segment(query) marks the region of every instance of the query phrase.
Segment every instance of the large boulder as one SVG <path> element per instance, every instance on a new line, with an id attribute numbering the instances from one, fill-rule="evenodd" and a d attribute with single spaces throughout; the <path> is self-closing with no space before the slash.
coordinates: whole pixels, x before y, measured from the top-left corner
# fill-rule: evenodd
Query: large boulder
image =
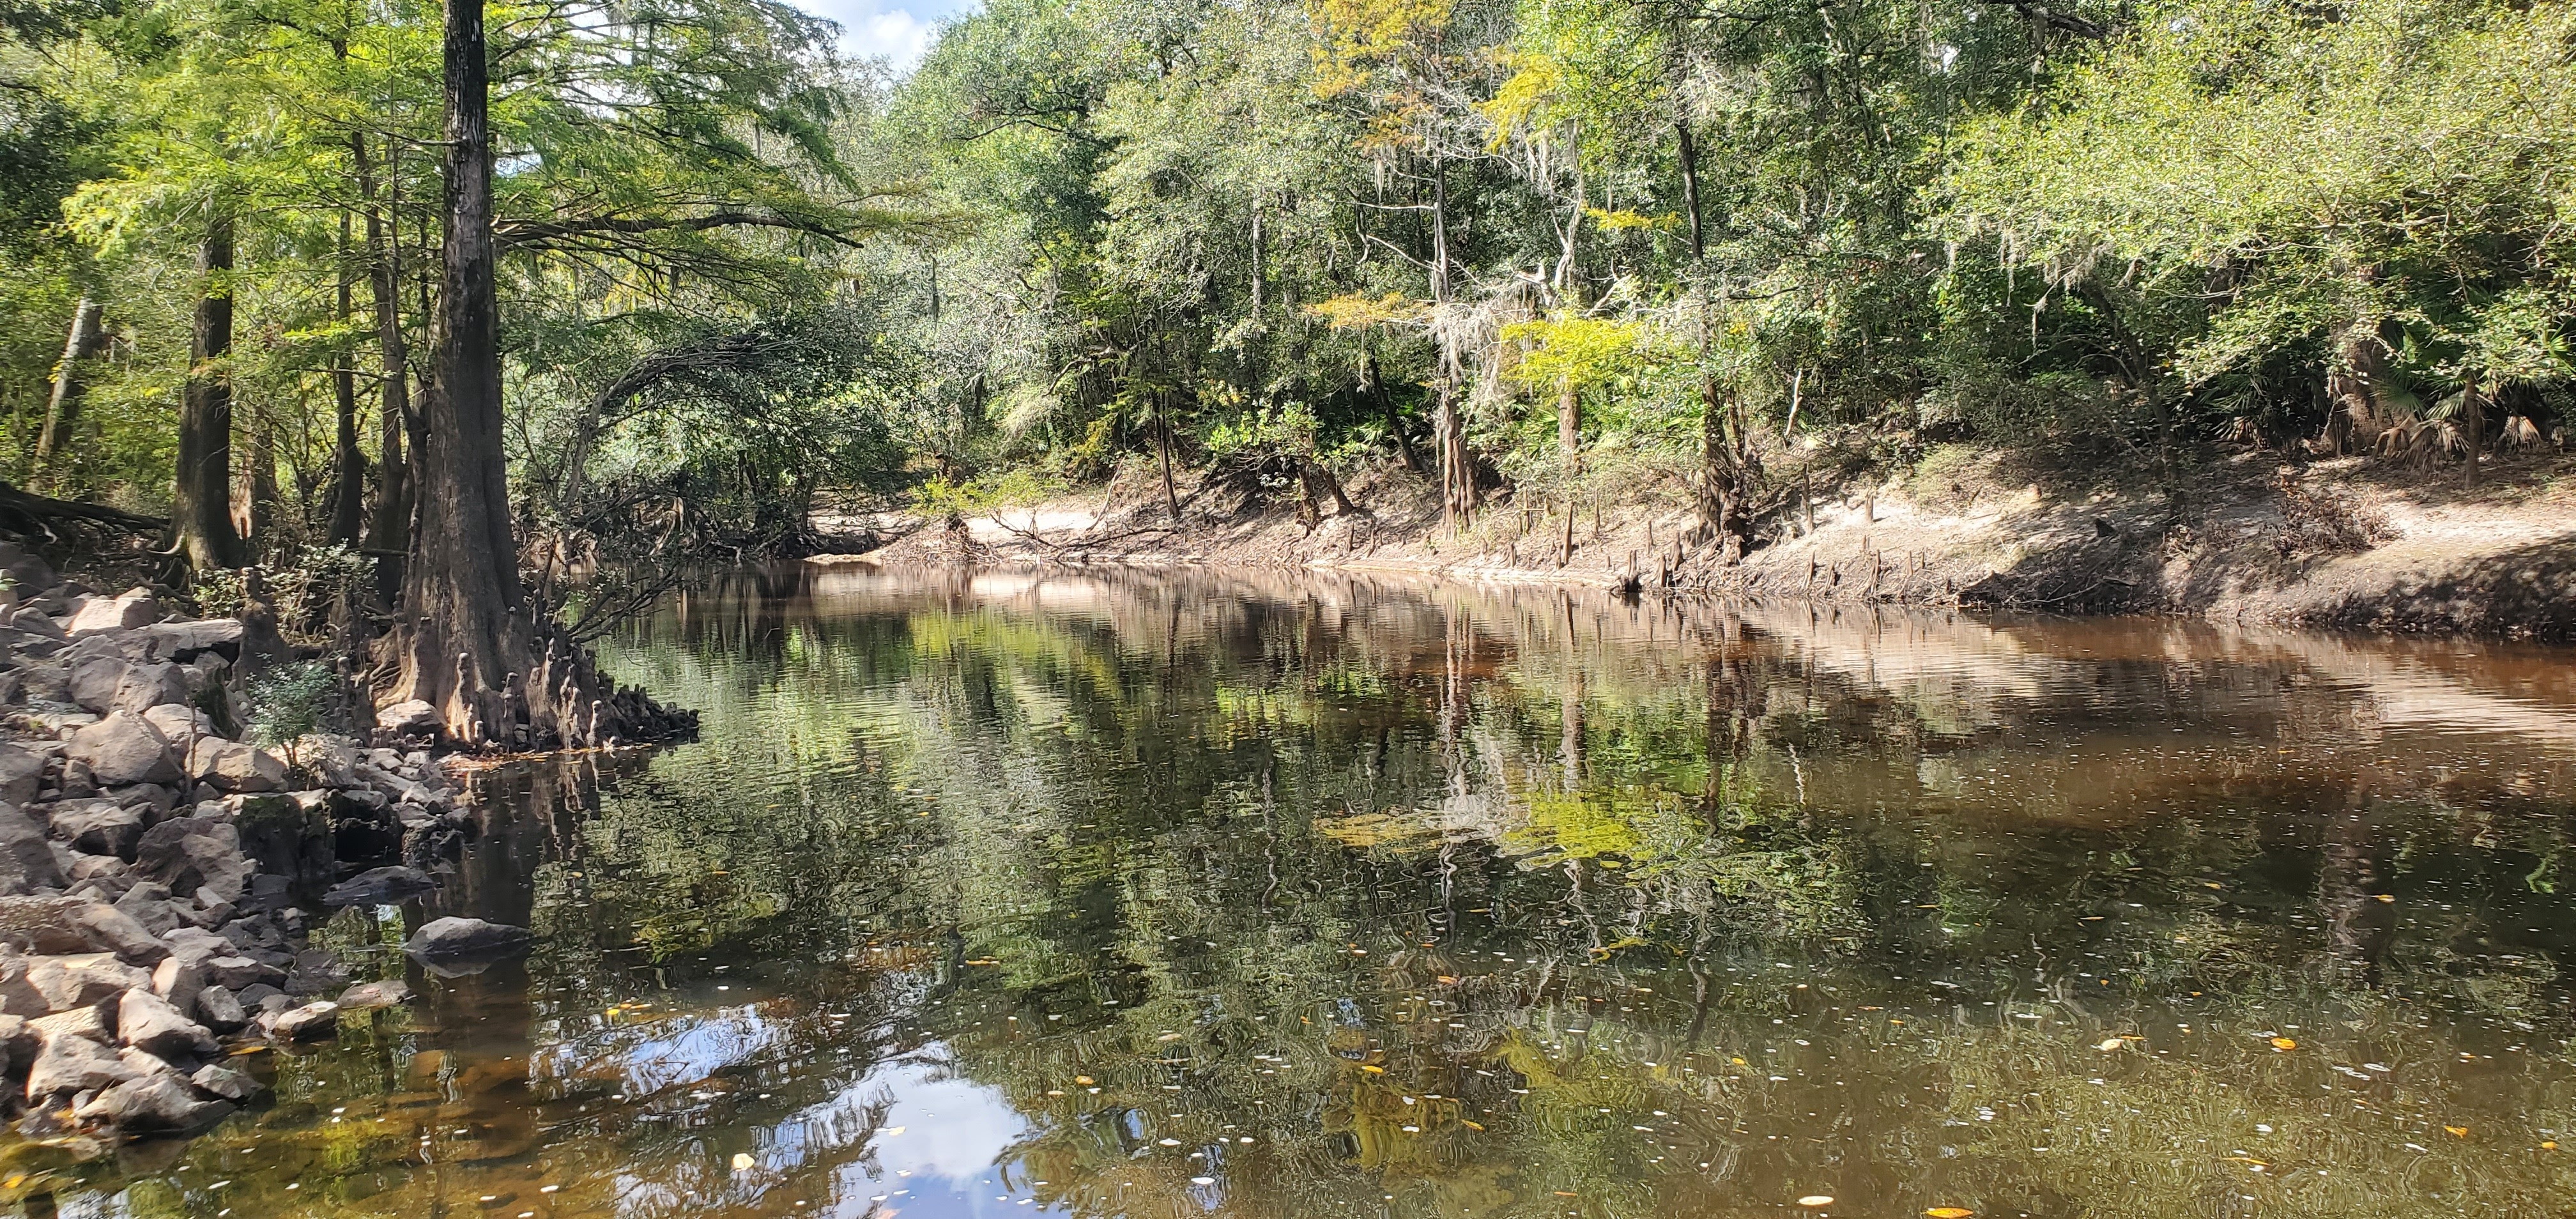
<path id="1" fill-rule="evenodd" d="M 103 715 L 120 709 L 141 714 L 164 704 L 184 704 L 190 695 L 185 669 L 169 662 L 129 663 L 118 656 L 100 656 L 80 662 L 71 672 L 69 691 L 74 704 Z"/>
<path id="2" fill-rule="evenodd" d="M 143 783 L 177 784 L 183 777 L 166 736 L 138 714 L 121 710 L 108 714 L 98 722 L 76 730 L 67 744 L 66 758 L 87 764 L 95 783 L 109 787 Z"/>
<path id="3" fill-rule="evenodd" d="M 425 965 L 448 972 L 472 972 L 474 966 L 524 954 L 531 944 L 531 933 L 523 928 L 471 918 L 451 916 L 437 919 L 421 927 L 405 944 L 405 952 Z"/>
<path id="4" fill-rule="evenodd" d="M 186 770 L 191 778 L 223 792 L 246 793 L 274 792 L 286 787 L 286 771 L 282 761 L 264 749 L 214 736 L 197 737 L 188 753 Z"/>
<path id="5" fill-rule="evenodd" d="M 369 870 L 333 886 L 321 897 L 324 906 L 335 908 L 356 905 L 380 905 L 395 904 L 432 891 L 438 887 L 437 881 L 423 870 L 406 866 L 390 866 Z"/>
<path id="6" fill-rule="evenodd" d="M 83 604 L 66 628 L 66 634 L 75 637 L 95 632 L 133 629 L 157 623 L 162 616 L 162 605 L 149 589 L 136 587 L 114 598 L 95 597 Z"/>
<path id="7" fill-rule="evenodd" d="M 228 658 L 237 658 L 244 636 L 244 625 L 237 617 L 167 622 L 143 627 L 137 632 L 154 654 L 175 661 L 188 662 L 210 652 Z"/>
<path id="8" fill-rule="evenodd" d="M 46 1001 L 47 1011 L 27 1014 L 40 1016 L 94 1006 L 134 987 L 149 985 L 149 974 L 118 962 L 109 954 L 93 953 L 67 956 L 34 957 L 28 961 L 27 982 Z"/>
<path id="9" fill-rule="evenodd" d="M 232 991 L 221 986 L 207 986 L 197 993 L 196 1012 L 207 1024 L 218 1031 L 229 1032 L 240 1028 L 247 1023 L 249 1017 L 239 1000 Z"/>
<path id="10" fill-rule="evenodd" d="M 398 738 L 433 737 L 439 732 L 441 722 L 436 707 L 424 700 L 412 699 L 390 705 L 379 710 L 376 719 L 379 730 Z"/>
<path id="11" fill-rule="evenodd" d="M 28 1022 L 42 1040 L 27 1079 L 25 1095 L 31 1102 L 42 1103 L 56 1097 L 89 1090 L 109 1088 L 144 1077 L 142 1073 L 105 1044 L 103 1024 L 95 1033 L 68 1025 L 45 1028 L 52 1018 Z M 94 1024 L 96 1008 L 80 1009 L 92 1014 Z"/>
<path id="12" fill-rule="evenodd" d="M 215 1123 L 235 1110 L 228 1101 L 200 1099 L 186 1082 L 172 1075 L 156 1074 L 115 1085 L 75 1109 L 74 1116 L 79 1121 L 108 1125 L 120 1130 L 181 1132 L 197 1130 Z"/>
<path id="13" fill-rule="evenodd" d="M 253 865 L 243 852 L 238 828 L 231 823 L 206 818 L 184 817 L 162 822 L 141 833 L 135 849 L 135 870 L 142 875 L 167 886 L 174 894 L 195 895 L 201 889 L 210 890 L 217 901 L 239 903 L 253 874 Z"/>
<path id="14" fill-rule="evenodd" d="M 13 895 L 24 894 L 40 888 L 61 888 L 65 881 L 43 827 L 33 818 L 13 804 L 0 803 L 0 894 Z"/>
<path id="15" fill-rule="evenodd" d="M 12 804 L 22 805 L 33 799 L 42 788 L 46 759 L 44 754 L 9 743 L 0 742 L 0 800 Z"/>
<path id="16" fill-rule="evenodd" d="M 149 966 L 170 954 L 170 946 L 150 935 L 146 929 L 112 905 L 71 897 L 54 898 L 20 896 L 0 898 L 0 944 L 35 954 L 56 956 L 108 951 L 129 964 Z"/>
<path id="17" fill-rule="evenodd" d="M 53 835 L 69 844 L 74 850 L 90 855 L 131 858 L 147 825 L 147 805 L 125 805 L 111 798 L 60 801 L 51 809 L 50 822 Z"/>
<path id="18" fill-rule="evenodd" d="M 194 744 L 198 738 L 220 736 L 211 718 L 203 711 L 192 705 L 180 703 L 165 703 L 140 712 L 177 749 L 183 749 Z"/>
<path id="19" fill-rule="evenodd" d="M 145 987 L 127 989 L 118 1001 L 117 1036 L 122 1044 L 139 1048 L 165 1059 L 213 1056 L 219 1049 L 213 1034 Z"/>
<path id="20" fill-rule="evenodd" d="M 225 801 L 240 835 L 241 848 L 255 863 L 258 872 L 284 879 L 293 888 L 329 884 L 339 872 L 327 792 L 304 793 L 235 795 Z"/>

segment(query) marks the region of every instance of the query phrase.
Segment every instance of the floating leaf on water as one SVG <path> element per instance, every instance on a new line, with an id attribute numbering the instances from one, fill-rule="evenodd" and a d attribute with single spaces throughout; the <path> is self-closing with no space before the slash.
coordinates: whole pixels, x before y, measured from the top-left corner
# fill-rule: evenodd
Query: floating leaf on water
<path id="1" fill-rule="evenodd" d="M 736 1171 L 745 1171 L 751 1169 L 755 1163 L 754 1157 L 748 1153 L 735 1153 L 731 1159 L 731 1167 Z"/>
<path id="2" fill-rule="evenodd" d="M 1384 1074 L 1386 1070 L 1382 1067 L 1368 1064 L 1363 1064 L 1360 1069 L 1364 1072 L 1374 1074 Z"/>
<path id="3" fill-rule="evenodd" d="M 1096 1082 L 1094 1078 L 1087 1075 L 1077 1075 L 1074 1082 L 1079 1086 L 1091 1086 Z"/>
<path id="4" fill-rule="evenodd" d="M 1476 1121 L 1462 1119 L 1460 1124 L 1468 1128 L 1481 1132 L 1487 1128 Z M 2546 1144 L 2545 1146 L 2554 1147 L 2554 1144 Z"/>
<path id="5" fill-rule="evenodd" d="M 1831 1195 L 1814 1194 L 1800 1197 L 1796 1203 L 1802 1207 L 1819 1208 L 1831 1205 L 1835 1199 Z"/>
<path id="6" fill-rule="evenodd" d="M 2270 1043 L 2276 1050 L 2283 1051 L 2296 1050 L 2297 1043 L 2293 1038 L 2277 1036 L 2270 1039 Z"/>
<path id="7" fill-rule="evenodd" d="M 1931 1219 L 1968 1219 L 1976 1213 L 1969 1208 L 1950 1206 L 1928 1208 L 1924 1213 Z"/>
<path id="8" fill-rule="evenodd" d="M 2470 1133 L 2469 1128 L 2462 1126 L 2453 1126 L 2445 1125 L 2444 1128 L 2446 1132 L 2456 1137 L 2465 1139 Z"/>
<path id="9" fill-rule="evenodd" d="M 2384 903 L 2392 903 L 2397 900 L 2392 894 L 2381 894 L 2379 895 L 2374 895 L 2377 900 Z"/>
<path id="10" fill-rule="evenodd" d="M 899 1125 L 884 1129 L 881 1133 L 886 1136 L 899 1136 L 905 1133 L 907 1128 Z"/>
<path id="11" fill-rule="evenodd" d="M 2120 1038 L 2114 1037 L 2103 1040 L 2094 1048 L 2103 1052 L 2111 1052 L 2121 1049 L 2125 1043 Z"/>
<path id="12" fill-rule="evenodd" d="M 1198 1176 L 1190 1179 L 1192 1184 L 1202 1186 L 1213 1185 L 1215 1181 L 1214 1177 L 1202 1176 Z"/>
<path id="13" fill-rule="evenodd" d="M 1157 1140 L 1158 1145 L 1169 1147 L 1180 1146 L 1180 1141 L 1174 1138 L 1167 1137 Z"/>

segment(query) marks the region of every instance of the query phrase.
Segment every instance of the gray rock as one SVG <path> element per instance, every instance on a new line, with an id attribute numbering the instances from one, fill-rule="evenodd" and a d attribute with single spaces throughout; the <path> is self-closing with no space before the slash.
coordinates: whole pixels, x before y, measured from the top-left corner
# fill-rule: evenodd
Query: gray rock
<path id="1" fill-rule="evenodd" d="M 21 896 L 0 898 L 0 942 L 23 951 L 47 956 L 109 951 L 126 963 L 150 967 L 170 953 L 170 948 L 114 906 L 70 897 L 56 898 Z"/>
<path id="2" fill-rule="evenodd" d="M 92 855 L 131 859 L 146 827 L 146 813 L 141 807 L 126 807 L 111 799 L 96 798 L 63 802 L 53 807 L 50 820 L 53 834 L 69 843 L 75 850 Z"/>
<path id="3" fill-rule="evenodd" d="M 210 1126 L 235 1110 L 229 1101 L 200 1099 L 183 1080 L 170 1076 L 155 1075 L 117 1084 L 75 1109 L 74 1116 L 80 1121 L 108 1125 L 124 1131 L 192 1131 Z"/>
<path id="4" fill-rule="evenodd" d="M 188 752 L 186 769 L 189 776 L 220 791 L 250 793 L 279 791 L 286 786 L 286 770 L 282 761 L 264 749 L 218 737 L 198 737 Z"/>
<path id="5" fill-rule="evenodd" d="M 136 587 L 114 598 L 94 598 L 84 604 L 65 629 L 68 636 L 76 637 L 95 632 L 133 629 L 153 624 L 162 617 L 162 608 L 157 598 L 148 588 Z"/>
<path id="6" fill-rule="evenodd" d="M 138 882 L 115 902 L 116 907 L 158 938 L 182 925 L 176 903 L 167 887 L 149 879 Z"/>
<path id="7" fill-rule="evenodd" d="M 119 963 L 106 953 L 64 956 L 36 957 L 27 962 L 26 982 L 45 999 L 47 1009 L 44 1015 L 95 1006 L 138 985 L 149 986 L 148 973 Z"/>
<path id="8" fill-rule="evenodd" d="M 45 755 L 11 743 L 0 742 L 0 800 L 15 805 L 22 805 L 33 799 L 41 788 L 45 766 Z"/>
<path id="9" fill-rule="evenodd" d="M 316 1039 L 336 1035 L 339 1006 L 331 1001 L 316 1001 L 273 1014 L 263 1024 L 270 1039 L 290 1042 Z"/>
<path id="10" fill-rule="evenodd" d="M 302 735 L 294 742 L 292 754 L 322 787 L 330 789 L 352 788 L 358 785 L 357 766 L 361 759 L 359 743 L 350 737 L 316 733 Z"/>
<path id="11" fill-rule="evenodd" d="M 241 848 L 238 828 L 227 822 L 190 817 L 165 821 L 140 834 L 135 849 L 135 869 L 142 875 L 168 886 L 174 892 L 195 894 L 204 889 L 223 903 L 239 903 L 255 869 Z"/>
<path id="12" fill-rule="evenodd" d="M 24 894 L 36 889 L 63 887 L 65 880 L 44 830 L 37 821 L 12 804 L 0 803 L 0 894 Z"/>
<path id="13" fill-rule="evenodd" d="M 334 953 L 319 948 L 297 954 L 284 988 L 288 994 L 301 998 L 338 991 L 348 986 L 350 974 Z"/>
<path id="14" fill-rule="evenodd" d="M 18 609 L 8 617 L 8 625 L 17 630 L 56 640 L 67 639 L 67 633 L 63 625 L 40 608 L 30 606 Z"/>
<path id="15" fill-rule="evenodd" d="M 241 1003 L 231 990 L 218 986 L 208 986 L 196 993 L 196 1015 L 218 1032 L 228 1032 L 238 1029 L 247 1023 L 248 1017 Z"/>
<path id="16" fill-rule="evenodd" d="M 167 739 L 150 722 L 129 711 L 117 711 L 90 725 L 75 730 L 68 743 L 66 758 L 87 764 L 96 782 L 109 786 L 143 783 L 177 783 L 183 778 Z"/>
<path id="17" fill-rule="evenodd" d="M 235 1102 L 248 1102 L 266 1089 L 252 1076 L 219 1063 L 207 1063 L 190 1076 L 190 1082 L 201 1091 Z"/>
<path id="18" fill-rule="evenodd" d="M 204 988 L 204 973 L 199 963 L 184 959 L 175 950 L 172 955 L 159 962 L 152 971 L 151 986 L 153 993 L 167 1001 L 184 1015 L 194 1014 L 197 994 Z"/>
<path id="19" fill-rule="evenodd" d="M 398 903 L 435 890 L 439 884 L 427 872 L 407 866 L 390 866 L 370 870 L 336 884 L 322 896 L 324 906 L 335 908 L 356 905 L 381 905 Z"/>
<path id="20" fill-rule="evenodd" d="M 244 636 L 244 626 L 237 618 L 219 618 L 158 623 L 140 628 L 137 632 L 157 655 L 184 662 L 196 659 L 207 653 L 237 655 Z"/>
<path id="21" fill-rule="evenodd" d="M 200 737 L 219 736 L 210 717 L 194 706 L 181 703 L 167 703 L 154 706 L 140 713 L 177 748 L 185 749 Z"/>
<path id="22" fill-rule="evenodd" d="M 59 1096 L 95 1089 L 105 1089 L 141 1078 L 142 1074 L 98 1038 L 75 1032 L 50 1033 L 39 1030 L 41 1044 L 29 1072 L 24 1095 L 32 1102 L 40 1103 Z M 45 1022 L 29 1021 L 31 1029 Z"/>
<path id="23" fill-rule="evenodd" d="M 167 662 L 129 663 L 117 655 L 86 659 L 72 669 L 69 691 L 72 703 L 102 715 L 121 710 L 141 714 L 163 704 L 185 704 L 190 692 L 183 668 Z"/>
<path id="24" fill-rule="evenodd" d="M 121 1043 L 141 1049 L 165 1059 L 212 1056 L 218 1050 L 217 1042 L 206 1028 L 189 1019 L 166 1000 L 141 987 L 125 990 L 119 1001 L 116 1032 Z"/>
<path id="25" fill-rule="evenodd" d="M 436 708 L 425 700 L 413 699 L 391 705 L 378 711 L 376 721 L 379 729 L 399 737 L 435 736 L 440 728 L 440 718 Z"/>
<path id="26" fill-rule="evenodd" d="M 52 1009 L 46 997 L 32 985 L 27 976 L 30 968 L 30 960 L 11 947 L 0 946 L 0 1013 L 6 1013 L 9 1018 L 33 1018 L 50 1014 Z"/>
<path id="27" fill-rule="evenodd" d="M 447 962 L 477 959 L 492 960 L 526 953 L 531 941 L 531 933 L 526 929 L 477 919 L 451 916 L 435 920 L 421 927 L 405 944 L 405 953 L 425 962 Z"/>
<path id="28" fill-rule="evenodd" d="M 407 1004 L 415 997 L 409 985 L 400 979 L 369 982 L 350 987 L 338 999 L 339 1008 L 348 1011 L 367 1011 Z"/>
<path id="29" fill-rule="evenodd" d="M 41 1039 L 69 1036 L 85 1038 L 104 1046 L 113 1040 L 107 1014 L 100 1006 L 92 1005 L 26 1021 L 29 1033 Z"/>

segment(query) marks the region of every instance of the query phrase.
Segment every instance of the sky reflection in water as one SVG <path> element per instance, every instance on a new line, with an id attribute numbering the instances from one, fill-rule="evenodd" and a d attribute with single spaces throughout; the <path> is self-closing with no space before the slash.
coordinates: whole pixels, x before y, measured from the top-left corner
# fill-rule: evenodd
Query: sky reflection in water
<path id="1" fill-rule="evenodd" d="M 1254 576 L 933 576 L 804 571 L 730 576 L 610 645 L 613 665 L 707 717 L 704 741 L 660 754 L 559 760 L 490 775 L 496 813 L 453 885 L 388 925 L 345 913 L 325 934 L 358 955 L 444 912 L 528 923 L 541 937 L 527 965 L 422 986 L 422 1009 L 349 1025 L 339 1043 L 271 1064 L 279 1102 L 200 1139 L 75 1164 L 68 1148 L 5 1147 L 10 1196 L 95 1215 L 1582 1216 L 1871 1215 L 2566 1215 L 2576 1164 L 2555 1145 L 2576 1126 L 2566 955 L 2576 923 L 2560 893 L 2576 761 L 2576 667 L 2547 650 L 2232 631 L 2181 621 L 1981 622 L 1946 615 L 1623 605 L 1590 595 Z"/>

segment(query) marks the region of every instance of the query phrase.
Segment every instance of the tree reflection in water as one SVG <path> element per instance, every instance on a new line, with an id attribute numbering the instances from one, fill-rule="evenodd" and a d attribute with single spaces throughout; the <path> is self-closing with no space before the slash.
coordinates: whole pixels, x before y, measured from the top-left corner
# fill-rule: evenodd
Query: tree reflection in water
<path id="1" fill-rule="evenodd" d="M 2575 1192 L 2569 994 L 2557 966 L 2576 929 L 2556 890 L 2576 750 L 2576 686 L 2560 653 L 2225 631 L 2181 621 L 2004 621 L 1784 607 L 1629 606 L 1592 596 L 1288 576 L 979 575 L 747 572 L 680 599 L 611 650 L 622 672 L 706 716 L 703 741 L 662 754 L 570 757 L 486 776 L 496 813 L 458 878 L 424 910 L 344 914 L 326 934 L 354 951 L 444 912 L 529 922 L 540 944 L 526 965 L 422 986 L 422 1008 L 349 1025 L 338 1043 L 272 1064 L 279 1100 L 198 1140 L 80 1161 L 78 1147 L 10 1146 L 11 1194 L 141 1215 L 1138 1215 L 1675 1216 L 1777 1214 L 1822 1193 L 1834 1214 L 2559 1215 Z"/>

